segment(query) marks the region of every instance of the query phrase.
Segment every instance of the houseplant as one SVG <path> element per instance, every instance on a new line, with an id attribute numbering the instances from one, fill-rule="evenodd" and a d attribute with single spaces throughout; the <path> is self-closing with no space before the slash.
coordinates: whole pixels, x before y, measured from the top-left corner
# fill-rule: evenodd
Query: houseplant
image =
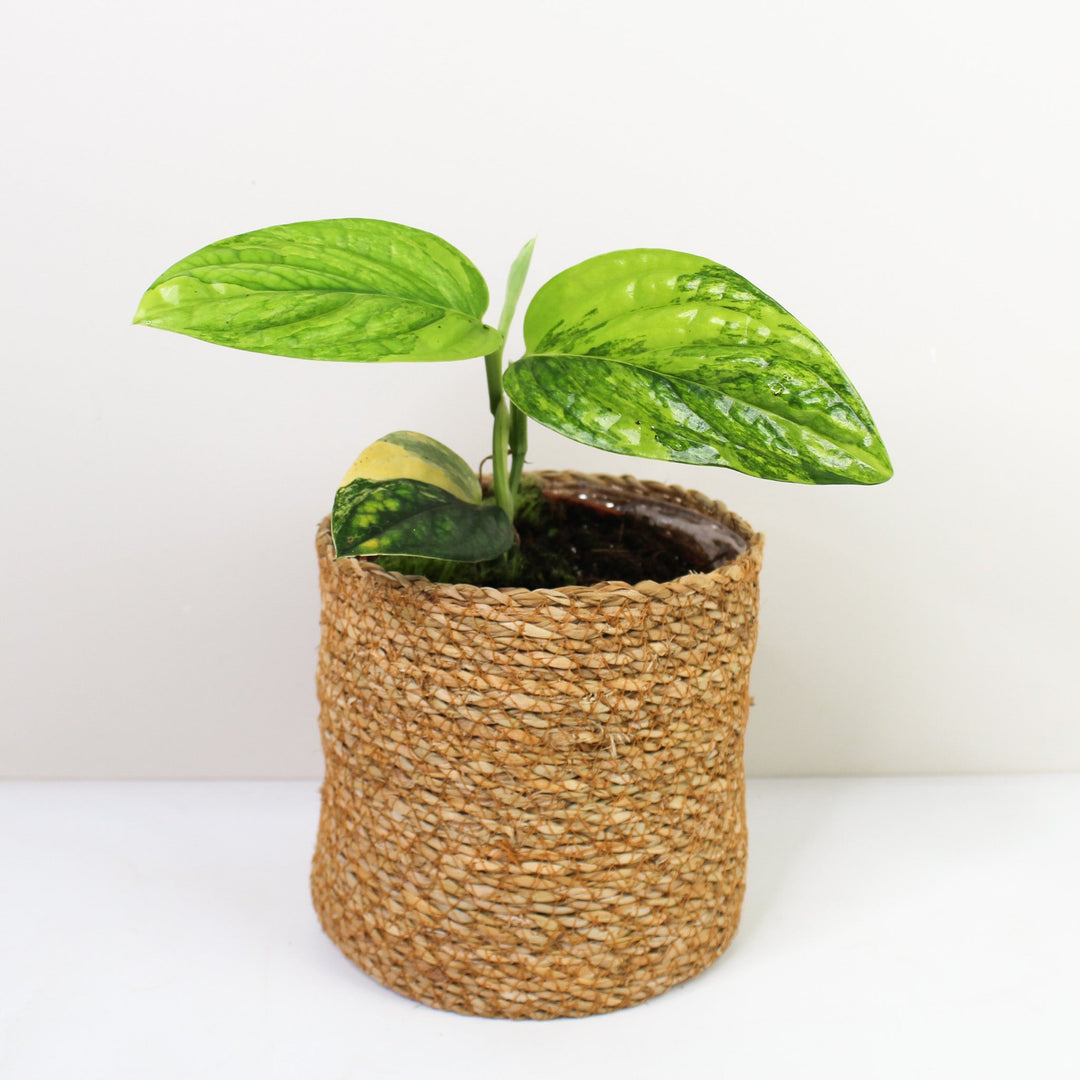
<path id="1" fill-rule="evenodd" d="M 892 475 L 888 456 L 865 405 L 821 341 L 772 299 L 728 268 L 696 256 L 653 248 L 614 252 L 571 267 L 539 288 L 524 316 L 525 355 L 504 369 L 502 350 L 532 254 L 528 243 L 513 264 L 498 327 L 482 322 L 489 295 L 480 273 L 460 251 L 431 234 L 380 220 L 341 219 L 268 228 L 209 245 L 166 270 L 144 294 L 135 321 L 241 349 L 315 359 L 437 361 L 484 357 L 493 427 L 492 477 L 484 484 L 452 449 L 416 432 L 393 432 L 367 447 L 348 470 L 318 535 L 324 623 L 318 677 L 327 772 L 311 886 L 322 924 L 347 955 L 389 986 L 438 1007 L 495 1016 L 580 1016 L 639 1002 L 708 966 L 735 933 L 745 878 L 742 749 L 756 621 L 761 538 L 725 508 L 693 492 L 621 478 L 523 472 L 528 417 L 583 443 L 618 453 L 734 469 L 769 479 L 806 483 L 880 483 Z M 606 576 L 597 549 L 627 555 L 644 538 L 676 562 L 631 559 Z"/>

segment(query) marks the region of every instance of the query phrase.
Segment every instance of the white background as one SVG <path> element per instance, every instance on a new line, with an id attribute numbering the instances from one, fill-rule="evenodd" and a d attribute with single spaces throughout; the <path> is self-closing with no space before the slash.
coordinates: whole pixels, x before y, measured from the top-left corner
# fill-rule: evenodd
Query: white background
<path id="1" fill-rule="evenodd" d="M 749 867 L 740 928 L 729 950 L 706 972 L 639 1007 L 585 1020 L 497 1021 L 437 1012 L 392 993 L 360 973 L 322 932 L 312 908 L 306 877 L 319 807 L 317 782 L 4 783 L 0 793 L 0 865 L 16 869 L 0 895 L 0 1076 L 15 1080 L 599 1080 L 1077 1080 L 1076 972 L 1080 957 L 1080 866 L 1074 856 L 1080 812 L 1080 775 L 757 779 L 748 786 Z"/>
<path id="2" fill-rule="evenodd" d="M 312 679 L 318 620 L 313 533 L 345 468 L 365 444 L 396 427 L 428 431 L 478 463 L 490 437 L 481 361 L 420 367 L 321 364 L 235 352 L 128 325 L 142 290 L 168 264 L 209 241 L 270 224 L 332 216 L 377 216 L 432 230 L 463 249 L 488 277 L 497 313 L 505 269 L 525 238 L 540 235 L 526 299 L 547 277 L 582 258 L 619 247 L 658 246 L 697 252 L 733 266 L 809 323 L 846 367 L 877 419 L 897 471 L 885 487 L 811 489 L 593 452 L 532 426 L 535 465 L 630 472 L 695 487 L 727 502 L 768 536 L 748 767 L 756 775 L 1080 770 L 1074 665 L 1077 652 L 1077 151 L 1076 18 L 1072 4 L 825 0 L 812 4 L 529 3 L 206 2 L 163 5 L 117 1 L 21 4 L 6 16 L 0 59 L 2 89 L 3 523 L 0 533 L 0 775 L 42 777 L 316 777 L 320 772 Z"/>

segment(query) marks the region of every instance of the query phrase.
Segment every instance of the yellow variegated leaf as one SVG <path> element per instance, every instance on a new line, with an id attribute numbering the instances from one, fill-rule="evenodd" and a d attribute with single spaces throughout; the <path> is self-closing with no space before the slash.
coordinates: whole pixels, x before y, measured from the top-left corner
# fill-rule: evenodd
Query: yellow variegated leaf
<path id="1" fill-rule="evenodd" d="M 778 303 L 731 269 L 696 255 L 660 249 L 636 249 L 600 255 L 562 272 L 539 289 L 523 320 L 527 353 L 504 373 L 504 388 L 515 405 L 531 418 L 577 441 L 609 451 L 662 460 L 727 467 L 762 478 L 812 484 L 878 484 L 892 476 L 891 462 L 866 405 L 823 343 Z"/>
<path id="2" fill-rule="evenodd" d="M 415 432 L 399 431 L 383 437 L 363 451 L 346 474 L 336 495 L 330 524 L 337 556 L 405 555 L 460 562 L 481 562 L 497 557 L 510 547 L 515 536 L 509 519 L 502 509 L 490 501 L 485 504 L 479 481 L 463 459 L 437 440 Z"/>
<path id="3" fill-rule="evenodd" d="M 368 447 L 359 455 L 343 478 L 340 486 L 344 487 L 356 479 L 375 481 L 409 479 L 423 482 L 448 492 L 465 502 L 479 504 L 482 498 L 482 492 L 478 478 L 463 459 L 439 441 L 417 432 L 397 431 L 383 437 Z"/>

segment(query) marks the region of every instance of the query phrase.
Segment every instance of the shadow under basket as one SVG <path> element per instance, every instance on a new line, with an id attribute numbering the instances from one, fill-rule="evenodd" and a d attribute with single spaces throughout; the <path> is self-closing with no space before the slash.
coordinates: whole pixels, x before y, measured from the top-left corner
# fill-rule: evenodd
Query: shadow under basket
<path id="1" fill-rule="evenodd" d="M 666 582 L 613 583 L 540 590 L 438 584 L 389 572 L 363 559 L 335 560 L 327 520 L 317 534 L 323 619 L 317 681 L 326 772 L 311 883 L 315 907 L 327 935 L 364 971 L 392 990 L 436 1008 L 483 1016 L 538 1019 L 592 1015 L 639 1003 L 703 971 L 727 947 L 737 927 L 745 885 L 746 845 L 743 749 L 757 617 L 762 538 L 722 506 L 693 491 L 622 477 L 540 472 L 544 486 L 586 482 L 625 497 L 664 501 L 719 519 L 745 539 L 746 550 L 719 568 Z"/>

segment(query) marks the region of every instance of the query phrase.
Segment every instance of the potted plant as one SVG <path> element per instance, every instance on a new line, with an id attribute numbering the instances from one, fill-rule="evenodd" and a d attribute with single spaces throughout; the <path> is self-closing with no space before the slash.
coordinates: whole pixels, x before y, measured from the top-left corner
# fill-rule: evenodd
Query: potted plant
<path id="1" fill-rule="evenodd" d="M 621 454 L 731 468 L 767 479 L 807 483 L 881 483 L 892 474 L 887 454 L 864 402 L 821 342 L 780 305 L 736 273 L 703 257 L 652 248 L 613 252 L 571 267 L 539 288 L 524 316 L 525 355 L 504 368 L 503 347 L 531 258 L 531 243 L 517 256 L 497 328 L 483 323 L 489 295 L 483 278 L 463 253 L 430 233 L 374 219 L 340 219 L 268 228 L 211 244 L 170 267 L 146 291 L 134 321 L 250 351 L 335 361 L 450 361 L 484 356 L 493 426 L 492 477 L 483 480 L 449 447 L 416 432 L 389 433 L 362 452 L 345 475 L 317 538 L 323 607 L 318 683 L 326 773 L 311 890 L 322 925 L 347 956 L 383 983 L 422 1002 L 460 1012 L 513 1017 L 581 1016 L 639 1002 L 703 970 L 724 950 L 736 929 L 745 882 L 746 841 L 742 752 L 756 627 L 762 537 L 721 505 L 697 493 L 626 477 L 524 472 L 528 417 L 583 443 Z"/>

